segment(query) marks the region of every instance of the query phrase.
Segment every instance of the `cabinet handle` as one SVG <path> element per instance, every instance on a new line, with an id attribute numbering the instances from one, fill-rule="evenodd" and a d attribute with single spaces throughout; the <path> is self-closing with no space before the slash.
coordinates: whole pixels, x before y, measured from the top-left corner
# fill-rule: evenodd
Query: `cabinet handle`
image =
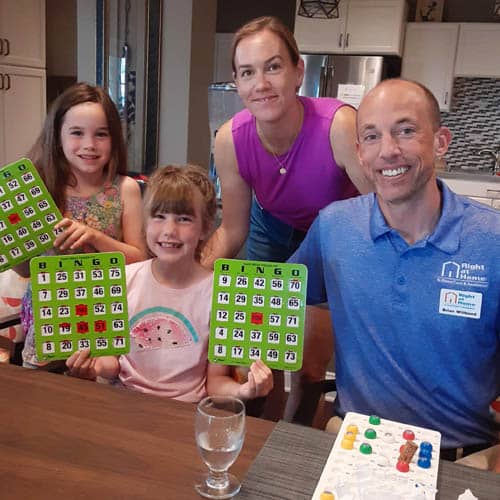
<path id="1" fill-rule="evenodd" d="M 0 91 L 4 89 L 4 75 L 0 73 Z"/>
<path id="2" fill-rule="evenodd" d="M 6 39 L 2 39 L 6 42 L 6 50 L 4 54 L 2 55 L 8 56 L 10 53 L 10 44 L 9 40 L 5 38 Z"/>
<path id="3" fill-rule="evenodd" d="M 348 32 L 346 35 L 346 41 L 345 46 L 346 48 L 349 47 L 349 38 L 350 34 Z"/>
<path id="4" fill-rule="evenodd" d="M 448 91 L 446 91 L 444 97 L 444 104 L 447 104 L 448 102 Z"/>
<path id="5" fill-rule="evenodd" d="M 4 39 L 0 38 L 0 55 L 3 55 L 3 40 Z"/>
<path id="6" fill-rule="evenodd" d="M 339 41 L 338 44 L 339 48 L 342 48 L 343 34 L 344 33 L 340 33 L 339 37 Z"/>
<path id="7" fill-rule="evenodd" d="M 10 76 L 9 74 L 5 74 L 4 77 L 5 77 L 7 81 L 7 86 L 3 89 L 6 91 L 10 90 L 11 86 Z"/>

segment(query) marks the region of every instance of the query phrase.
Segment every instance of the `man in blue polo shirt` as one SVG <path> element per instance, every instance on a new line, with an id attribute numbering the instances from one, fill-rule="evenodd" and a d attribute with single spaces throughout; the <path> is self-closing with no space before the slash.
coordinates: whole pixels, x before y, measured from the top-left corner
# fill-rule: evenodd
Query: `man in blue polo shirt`
<path id="1" fill-rule="evenodd" d="M 451 137 L 449 130 L 441 125 L 438 105 L 433 95 L 421 85 L 403 80 L 384 80 L 364 98 L 357 113 L 358 154 L 365 173 L 375 186 L 375 193 L 331 204 L 321 211 L 301 246 L 289 261 L 306 264 L 309 270 L 307 303 L 329 302 L 335 334 L 337 397 L 335 404 L 337 414 L 342 417 L 350 410 L 437 430 L 442 434 L 442 458 L 456 459 L 456 448 L 464 448 L 465 454 L 487 447 L 496 441 L 498 431 L 489 415 L 489 405 L 500 393 L 500 212 L 453 193 L 435 176 L 434 161 L 446 153 Z"/>

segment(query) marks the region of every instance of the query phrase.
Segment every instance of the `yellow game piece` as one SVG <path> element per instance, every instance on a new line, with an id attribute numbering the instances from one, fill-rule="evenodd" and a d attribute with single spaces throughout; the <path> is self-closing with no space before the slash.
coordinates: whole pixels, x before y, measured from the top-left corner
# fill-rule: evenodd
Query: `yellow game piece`
<path id="1" fill-rule="evenodd" d="M 357 425 L 353 424 L 352 424 L 347 427 L 347 432 L 351 432 L 356 435 L 359 432 L 358 427 Z"/>
<path id="2" fill-rule="evenodd" d="M 335 500 L 335 496 L 331 492 L 327 491 L 323 491 L 320 496 L 320 500 Z"/>
<path id="3" fill-rule="evenodd" d="M 343 439 L 341 443 L 341 447 L 344 449 L 348 450 L 352 450 L 353 448 L 353 441 L 350 439 Z"/>
<path id="4" fill-rule="evenodd" d="M 354 441 L 356 438 L 356 434 L 352 432 L 349 431 L 345 433 L 344 439 L 348 439 L 352 441 Z"/>

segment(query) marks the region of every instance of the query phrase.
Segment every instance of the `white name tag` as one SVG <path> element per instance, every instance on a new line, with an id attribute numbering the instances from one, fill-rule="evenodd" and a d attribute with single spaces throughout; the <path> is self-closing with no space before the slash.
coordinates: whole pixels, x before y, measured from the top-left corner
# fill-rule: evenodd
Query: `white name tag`
<path id="1" fill-rule="evenodd" d="M 464 317 L 475 319 L 479 319 L 481 315 L 482 293 L 480 293 L 450 289 L 441 289 L 440 295 L 439 312 L 442 314 Z"/>

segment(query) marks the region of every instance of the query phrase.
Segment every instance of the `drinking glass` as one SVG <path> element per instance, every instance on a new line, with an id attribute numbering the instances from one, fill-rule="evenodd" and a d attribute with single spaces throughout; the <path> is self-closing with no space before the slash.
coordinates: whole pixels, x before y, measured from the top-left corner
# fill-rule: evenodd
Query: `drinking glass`
<path id="1" fill-rule="evenodd" d="M 239 492 L 241 485 L 237 477 L 227 472 L 238 456 L 242 447 L 245 433 L 245 407 L 242 401 L 234 397 L 218 396 L 209 396 L 200 401 L 197 406 L 195 421 L 195 436 L 198 449 L 203 460 L 209 469 L 209 473 L 204 475 L 203 480 L 194 486 L 196 490 L 202 497 L 217 499 L 224 499 L 231 498 Z"/>

